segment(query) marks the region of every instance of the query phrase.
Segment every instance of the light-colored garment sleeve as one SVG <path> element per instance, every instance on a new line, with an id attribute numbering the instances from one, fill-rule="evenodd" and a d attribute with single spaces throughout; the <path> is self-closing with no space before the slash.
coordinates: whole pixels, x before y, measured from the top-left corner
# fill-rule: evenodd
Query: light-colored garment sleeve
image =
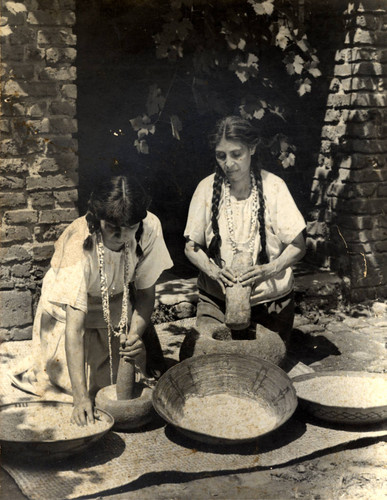
<path id="1" fill-rule="evenodd" d="M 212 194 L 213 174 L 200 182 L 197 187 L 191 199 L 186 226 L 184 232 L 184 237 L 204 247 L 206 246 L 206 234 L 210 220 Z"/>
<path id="2" fill-rule="evenodd" d="M 55 251 L 51 263 L 51 267 L 44 279 L 42 294 L 43 300 L 54 305 L 61 306 L 68 305 L 81 310 L 87 313 L 87 297 L 88 283 L 90 272 L 90 260 L 87 253 L 83 248 L 83 243 L 86 236 L 88 234 L 86 222 L 83 217 L 73 222 L 64 232 L 55 244 Z"/>
<path id="3" fill-rule="evenodd" d="M 144 220 L 144 228 L 140 243 L 143 253 L 136 267 L 135 282 L 137 289 L 145 289 L 150 287 L 155 284 L 163 271 L 172 267 L 174 262 L 171 259 L 163 237 L 162 228 L 160 221 L 154 214 L 149 212 L 147 216 Z"/>
<path id="4" fill-rule="evenodd" d="M 276 182 L 275 213 L 274 212 L 272 220 L 276 234 L 284 244 L 289 245 L 306 227 L 305 221 L 286 185 L 284 181 L 277 176 Z"/>

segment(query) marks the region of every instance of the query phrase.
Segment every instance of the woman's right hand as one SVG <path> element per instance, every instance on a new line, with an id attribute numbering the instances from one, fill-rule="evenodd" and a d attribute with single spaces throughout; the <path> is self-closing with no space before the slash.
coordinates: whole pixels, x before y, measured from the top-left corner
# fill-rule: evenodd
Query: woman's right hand
<path id="1" fill-rule="evenodd" d="M 94 424 L 95 420 L 93 404 L 89 396 L 85 396 L 78 399 L 74 397 L 73 406 L 73 410 L 71 418 L 71 422 L 76 424 L 79 426 L 84 426 L 89 423 Z"/>
<path id="2" fill-rule="evenodd" d="M 223 293 L 226 294 L 226 288 L 234 285 L 237 281 L 231 269 L 226 267 L 225 268 L 221 268 L 211 261 L 210 262 L 209 277 L 214 280 L 217 281 L 221 288 Z"/>

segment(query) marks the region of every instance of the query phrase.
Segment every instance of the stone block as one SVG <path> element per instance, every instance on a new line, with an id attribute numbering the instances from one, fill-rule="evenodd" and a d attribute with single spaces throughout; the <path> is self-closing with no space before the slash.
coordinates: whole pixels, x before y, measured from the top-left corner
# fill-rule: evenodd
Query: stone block
<path id="1" fill-rule="evenodd" d="M 28 80 L 32 80 L 34 76 L 34 65 L 32 64 L 20 63 L 13 63 L 12 66 L 12 77 L 16 79 Z"/>
<path id="2" fill-rule="evenodd" d="M 38 220 L 38 213 L 36 210 L 32 210 L 26 209 L 28 210 L 19 210 L 7 211 L 4 215 L 4 220 L 6 224 L 11 225 L 36 223 Z"/>
<path id="3" fill-rule="evenodd" d="M 47 106 L 45 102 L 39 102 L 27 107 L 26 110 L 26 116 L 29 117 L 34 118 L 38 118 L 43 117 L 46 111 Z"/>
<path id="4" fill-rule="evenodd" d="M 36 33 L 35 29 L 26 26 L 20 25 L 22 26 L 13 26 L 12 33 L 8 38 L 10 45 L 15 46 L 23 46 L 35 43 Z"/>
<path id="5" fill-rule="evenodd" d="M 55 158 L 39 157 L 41 158 L 36 158 L 31 167 L 30 172 L 35 174 L 48 173 L 53 173 L 58 171 L 58 166 L 57 162 Z"/>
<path id="6" fill-rule="evenodd" d="M 20 46 L 13 45 L 13 46 L 3 43 L 2 46 L 2 59 L 5 61 L 11 62 L 16 61 L 21 61 L 23 60 L 24 52 L 24 46 L 20 45 Z"/>
<path id="7" fill-rule="evenodd" d="M 74 62 L 76 58 L 77 52 L 75 48 L 47 48 L 46 51 L 46 59 L 49 64 L 57 64 L 58 62 L 63 63 L 70 63 Z"/>
<path id="8" fill-rule="evenodd" d="M 31 257 L 29 253 L 26 248 L 20 245 L 13 245 L 9 247 L 0 247 L 0 264 L 8 264 L 14 261 L 21 262 L 25 261 L 30 259 Z"/>
<path id="9" fill-rule="evenodd" d="M 65 152 L 69 153 L 74 152 L 78 150 L 78 141 L 70 134 L 67 135 L 57 136 L 47 143 L 47 155 L 55 155 L 62 154 Z"/>
<path id="10" fill-rule="evenodd" d="M 9 328 L 31 324 L 32 322 L 32 297 L 30 291 L 20 291 L 13 290 L 9 291 L 0 291 L 0 315 L 2 328 Z"/>
<path id="11" fill-rule="evenodd" d="M 37 192 L 39 193 L 31 193 L 29 197 L 31 201 L 31 204 L 32 208 L 37 209 L 43 209 L 52 208 L 54 205 L 55 201 L 53 193 L 43 193 Z"/>
<path id="12" fill-rule="evenodd" d="M 26 195 L 23 193 L 18 193 L 7 192 L 3 193 L 0 193 L 0 207 L 3 209 L 11 207 L 13 208 L 23 206 L 25 206 L 27 202 Z"/>
<path id="13" fill-rule="evenodd" d="M 12 277 L 13 278 L 21 278 L 26 279 L 30 277 L 32 266 L 31 267 L 31 262 L 25 262 L 21 264 L 14 264 L 10 269 Z"/>
<path id="14" fill-rule="evenodd" d="M 377 139 L 379 140 L 371 139 L 353 139 L 348 144 L 348 148 L 351 152 L 358 153 L 372 154 L 375 153 L 384 153 L 387 149 L 387 140 L 383 139 Z"/>
<path id="15" fill-rule="evenodd" d="M 341 197 L 349 199 L 352 198 L 356 198 L 360 197 L 365 198 L 373 196 L 376 192 L 378 186 L 377 183 L 346 183 L 345 189 L 341 196 Z"/>
<path id="16" fill-rule="evenodd" d="M 70 28 L 64 28 L 64 27 L 60 29 L 46 28 L 38 31 L 37 38 L 38 45 L 41 46 L 59 47 L 68 46 L 76 46 L 76 36 Z"/>
<path id="17" fill-rule="evenodd" d="M 387 106 L 387 96 L 382 92 L 361 92 L 357 93 L 353 93 L 348 96 L 351 106 L 358 107 L 383 107 L 383 108 Z M 329 103 L 329 97 L 328 100 Z"/>
<path id="18" fill-rule="evenodd" d="M 15 156 L 19 154 L 19 147 L 18 143 L 14 140 L 10 139 L 3 139 L 0 144 L 0 153 L 4 154 L 5 155 L 11 155 L 9 156 L 15 155 Z"/>
<path id="19" fill-rule="evenodd" d="M 191 302 L 185 301 L 174 305 L 171 307 L 171 311 L 176 318 L 179 319 L 194 317 L 196 313 L 196 305 Z"/>
<path id="20" fill-rule="evenodd" d="M 60 101 L 53 101 L 50 105 L 50 110 L 51 114 L 58 115 L 76 116 L 76 106 L 75 101 L 71 102 L 67 100 L 62 100 Z"/>
<path id="21" fill-rule="evenodd" d="M 65 84 L 61 86 L 61 93 L 64 98 L 68 98 L 75 99 L 77 98 L 77 86 L 74 84 Z"/>
<path id="22" fill-rule="evenodd" d="M 386 199 L 360 199 L 356 200 L 351 199 L 346 201 L 341 207 L 341 211 L 344 213 L 357 214 L 373 215 L 378 215 L 385 210 L 386 203 Z"/>
<path id="23" fill-rule="evenodd" d="M 0 190 L 22 189 L 25 187 L 25 179 L 11 176 L 3 176 L 1 177 L 0 178 Z"/>
<path id="24" fill-rule="evenodd" d="M 75 119 L 64 117 L 59 118 L 51 117 L 50 120 L 50 132 L 54 134 L 58 134 L 63 135 L 76 133 L 78 129 L 77 120 Z"/>
<path id="25" fill-rule="evenodd" d="M 7 119 L 1 119 L 0 122 L 0 132 L 4 138 L 4 134 L 9 134 L 11 131 L 11 121 Z"/>
<path id="26" fill-rule="evenodd" d="M 335 108 L 340 107 L 348 107 L 351 103 L 351 99 L 350 95 L 346 94 L 329 94 L 327 102 L 327 106 Z"/>
<path id="27" fill-rule="evenodd" d="M 17 341 L 32 340 L 32 326 L 28 326 L 23 328 L 14 328 L 8 329 L 0 328 L 0 343 L 6 341 Z"/>
<path id="28" fill-rule="evenodd" d="M 32 247 L 32 251 L 34 259 L 34 260 L 39 261 L 45 261 L 51 258 L 54 252 L 54 245 L 52 244 L 43 244 L 39 245 L 36 245 Z"/>
<path id="29" fill-rule="evenodd" d="M 62 208 L 60 209 L 55 209 L 41 212 L 39 222 L 42 224 L 52 223 L 67 222 L 71 222 L 78 217 L 78 210 L 74 208 Z"/>
<path id="30" fill-rule="evenodd" d="M 27 23 L 32 25 L 47 26 L 71 26 L 75 24 L 75 13 L 71 11 L 44 10 L 36 10 L 38 11 L 29 12 L 27 18 Z"/>
<path id="31" fill-rule="evenodd" d="M 56 82 L 40 81 L 42 82 L 29 82 L 28 87 L 29 95 L 32 97 L 57 97 L 57 86 Z"/>
<path id="32" fill-rule="evenodd" d="M 76 182 L 72 179 L 64 175 L 59 175 L 55 176 L 49 176 L 45 177 L 35 176 L 27 178 L 27 191 L 50 191 L 54 189 L 72 188 L 76 186 Z"/>
<path id="33" fill-rule="evenodd" d="M 0 230 L 0 241 L 3 243 L 11 243 L 23 241 L 30 241 L 32 238 L 31 232 L 29 228 L 22 226 L 7 226 L 3 225 Z"/>
<path id="34" fill-rule="evenodd" d="M 76 66 L 66 66 L 64 67 L 55 68 L 51 67 L 47 67 L 42 69 L 39 74 L 39 78 L 42 80 L 68 81 L 74 81 L 76 78 Z"/>
<path id="35" fill-rule="evenodd" d="M 56 241 L 68 225 L 69 224 L 59 224 L 57 225 L 52 225 L 38 226 L 34 228 L 34 235 L 36 239 L 39 243 L 50 241 Z"/>
<path id="36" fill-rule="evenodd" d="M 78 199 L 78 191 L 76 190 L 71 190 L 67 191 L 57 191 L 53 193 L 55 198 L 60 205 L 72 204 L 73 206 Z"/>
<path id="37" fill-rule="evenodd" d="M 24 158 L 2 158 L 0 164 L 0 174 L 18 174 L 22 173 L 27 172 L 28 168 L 28 164 Z"/>

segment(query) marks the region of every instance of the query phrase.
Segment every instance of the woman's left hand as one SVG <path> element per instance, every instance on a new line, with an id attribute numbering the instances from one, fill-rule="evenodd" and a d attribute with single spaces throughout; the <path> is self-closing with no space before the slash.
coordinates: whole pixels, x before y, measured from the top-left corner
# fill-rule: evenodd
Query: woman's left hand
<path id="1" fill-rule="evenodd" d="M 241 285 L 245 286 L 249 286 L 256 285 L 265 281 L 269 279 L 274 276 L 277 272 L 274 262 L 271 263 L 260 265 L 251 266 L 239 276 L 238 280 Z"/>
<path id="2" fill-rule="evenodd" d="M 128 337 L 121 335 L 120 340 L 120 346 L 119 353 L 124 359 L 129 360 L 134 360 L 137 356 L 143 352 L 145 348 L 143 342 L 139 336 L 135 334 L 129 334 Z"/>

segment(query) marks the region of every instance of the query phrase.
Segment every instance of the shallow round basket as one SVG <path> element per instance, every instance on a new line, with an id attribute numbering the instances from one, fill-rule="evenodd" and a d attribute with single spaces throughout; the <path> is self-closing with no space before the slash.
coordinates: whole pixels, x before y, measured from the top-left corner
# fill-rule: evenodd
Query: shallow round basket
<path id="1" fill-rule="evenodd" d="M 189 437 L 202 442 L 214 444 L 236 444 L 255 440 L 262 435 L 272 431 L 280 426 L 291 417 L 297 406 L 297 398 L 291 380 L 283 370 L 269 362 L 252 356 L 233 354 L 210 354 L 203 356 L 199 356 L 187 359 L 169 369 L 159 380 L 153 394 L 153 404 L 156 410 L 163 419 L 174 426 L 181 432 Z M 180 423 L 182 417 L 184 413 L 184 406 L 188 398 L 196 396 L 209 396 L 223 394 L 239 398 L 264 402 L 270 410 L 274 418 L 271 427 L 263 432 L 253 436 L 238 438 L 230 438 L 214 435 L 188 428 Z M 216 427 L 226 426 L 230 422 L 220 421 L 214 423 Z M 242 420 L 248 418 L 242 412 L 240 416 Z"/>
<path id="2" fill-rule="evenodd" d="M 387 405 L 377 406 L 370 406 L 367 402 L 367 392 L 361 387 L 356 387 L 356 379 L 360 378 L 366 380 L 369 389 L 371 380 L 378 380 L 382 384 L 387 384 L 387 374 L 350 371 L 328 371 L 301 375 L 293 378 L 293 382 L 301 407 L 317 418 L 335 423 L 355 425 L 364 424 L 372 424 L 379 423 L 387 419 Z M 350 395 L 355 391 L 361 394 L 364 402 L 362 406 L 351 406 L 351 404 L 345 405 L 345 400 L 349 401 Z M 332 404 L 328 404 L 322 398 L 323 391 L 326 392 L 327 387 L 332 396 Z M 305 382 L 315 380 L 314 387 L 309 389 Z M 318 388 L 321 384 L 320 399 L 319 397 Z M 343 380 L 337 383 L 338 377 Z"/>
<path id="3" fill-rule="evenodd" d="M 73 407 L 72 403 L 52 401 L 28 401 L 1 405 L 0 408 L 0 442 L 2 454 L 6 459 L 15 460 L 33 460 L 48 461 L 61 459 L 82 452 L 94 443 L 101 439 L 114 425 L 114 418 L 104 410 L 95 409 L 96 421 L 94 432 L 93 431 L 93 423 L 83 427 L 79 427 L 74 424 L 69 424 L 69 427 L 76 426 L 76 437 L 71 437 L 70 433 L 63 430 L 63 426 L 69 422 Z M 28 431 L 23 430 L 23 423 L 30 421 L 31 415 L 37 415 L 45 430 L 31 427 Z"/>

